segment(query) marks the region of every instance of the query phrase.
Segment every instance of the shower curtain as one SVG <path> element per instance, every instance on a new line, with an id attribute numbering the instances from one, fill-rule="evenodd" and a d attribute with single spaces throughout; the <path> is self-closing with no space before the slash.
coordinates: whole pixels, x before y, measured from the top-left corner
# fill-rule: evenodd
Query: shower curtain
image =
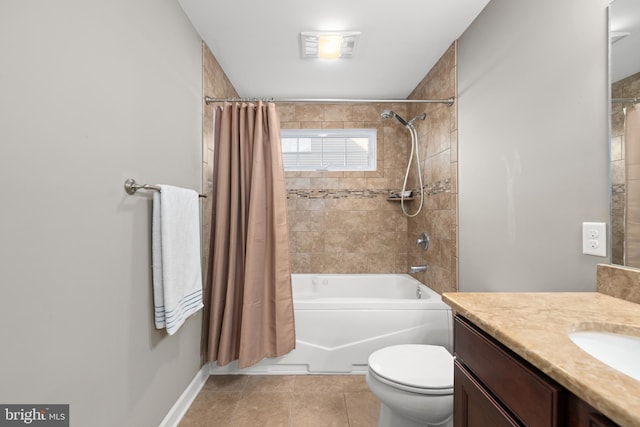
<path id="1" fill-rule="evenodd" d="M 625 163 L 626 185 L 625 233 L 625 265 L 636 266 L 640 266 L 640 106 L 637 104 L 626 109 L 625 126 Z"/>
<path id="2" fill-rule="evenodd" d="M 211 242 L 208 268 L 204 336 L 204 347 L 208 361 L 216 361 L 221 367 L 237 359 L 240 369 L 255 364 L 264 358 L 284 355 L 295 347 L 295 340 L 285 185 L 281 151 L 279 118 L 274 104 L 260 102 L 256 104 L 226 103 L 216 111 Z"/>

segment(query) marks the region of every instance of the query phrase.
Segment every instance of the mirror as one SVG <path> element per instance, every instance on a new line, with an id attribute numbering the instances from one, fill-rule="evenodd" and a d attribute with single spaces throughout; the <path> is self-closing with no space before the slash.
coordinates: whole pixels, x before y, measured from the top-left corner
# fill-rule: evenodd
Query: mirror
<path id="1" fill-rule="evenodd" d="M 611 99 L 611 205 L 612 263 L 640 268 L 640 225 L 634 218 L 637 210 L 640 215 L 640 191 L 635 190 L 633 176 L 628 174 L 635 155 L 634 151 L 627 142 L 631 140 L 638 140 L 639 136 L 633 134 L 640 131 L 627 129 L 625 134 L 625 112 L 635 108 L 640 111 L 640 103 L 634 102 L 634 98 L 640 98 L 640 38 L 640 0 L 614 0 L 609 7 Z M 640 116 L 631 113 L 628 118 Z"/>

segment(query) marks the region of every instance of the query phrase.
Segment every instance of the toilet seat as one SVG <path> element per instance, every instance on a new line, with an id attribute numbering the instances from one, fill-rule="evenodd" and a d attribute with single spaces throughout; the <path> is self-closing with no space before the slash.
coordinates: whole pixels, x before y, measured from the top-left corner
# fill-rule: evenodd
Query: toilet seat
<path id="1" fill-rule="evenodd" d="M 443 346 L 407 344 L 388 347 L 378 350 L 370 355 L 368 362 L 370 373 L 383 383 L 398 389 L 419 394 L 434 395 L 445 395 L 453 393 L 453 358 Z"/>

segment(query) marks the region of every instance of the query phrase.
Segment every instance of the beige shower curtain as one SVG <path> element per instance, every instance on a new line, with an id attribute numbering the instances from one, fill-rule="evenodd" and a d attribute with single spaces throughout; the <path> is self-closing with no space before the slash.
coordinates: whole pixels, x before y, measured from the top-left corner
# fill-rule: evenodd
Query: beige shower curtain
<path id="1" fill-rule="evenodd" d="M 626 109 L 625 126 L 625 163 L 626 185 L 626 195 L 627 205 L 625 211 L 625 265 L 636 266 L 640 266 L 640 106 L 637 104 Z"/>
<path id="2" fill-rule="evenodd" d="M 204 343 L 207 361 L 216 361 L 221 366 L 238 359 L 240 369 L 256 363 L 264 358 L 284 355 L 295 347 L 295 338 L 291 282 L 285 185 L 281 151 L 279 118 L 274 103 L 253 104 L 227 103 L 216 111 L 215 147 L 213 184 L 214 192 L 212 215 L 210 256 L 208 268 L 204 334 Z"/>

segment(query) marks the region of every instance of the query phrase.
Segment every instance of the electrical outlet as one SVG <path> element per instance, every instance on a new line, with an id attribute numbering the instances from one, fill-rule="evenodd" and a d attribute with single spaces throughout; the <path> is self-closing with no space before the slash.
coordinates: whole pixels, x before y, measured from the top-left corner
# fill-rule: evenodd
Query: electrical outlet
<path id="1" fill-rule="evenodd" d="M 607 246 L 606 223 L 583 222 L 582 231 L 582 242 L 583 254 L 605 257 L 607 256 Z"/>

